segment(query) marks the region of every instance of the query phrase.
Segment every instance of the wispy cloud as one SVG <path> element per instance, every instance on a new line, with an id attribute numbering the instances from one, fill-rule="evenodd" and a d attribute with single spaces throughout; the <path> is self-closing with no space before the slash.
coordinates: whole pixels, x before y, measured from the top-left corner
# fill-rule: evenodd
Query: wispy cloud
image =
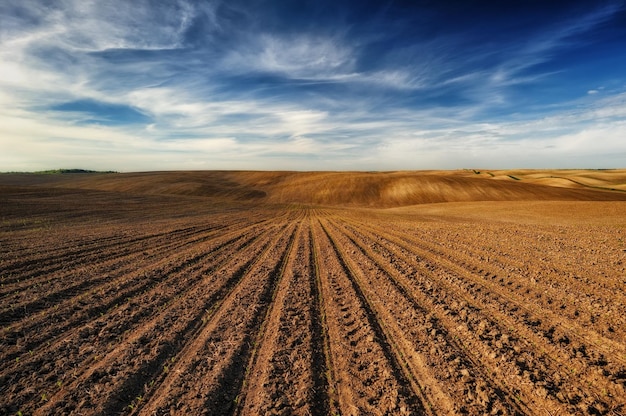
<path id="1" fill-rule="evenodd" d="M 50 3 L 33 0 L 26 0 L 13 5 L 7 4 L 2 12 L 12 17 L 13 23 L 7 30 L 2 31 L 2 38 L 25 37 L 32 41 L 37 39 L 44 43 L 61 45 L 68 50 L 95 51 L 118 48 L 135 49 L 166 49 L 179 47 L 184 33 L 194 18 L 195 13 L 193 5 L 184 1 L 162 2 L 139 0 L 131 2 L 104 2 L 92 0 L 81 1 L 75 0 L 61 0 Z"/>
<path id="2" fill-rule="evenodd" d="M 230 69 L 243 72 L 256 71 L 277 73 L 293 79 L 332 79 L 336 77 L 349 76 L 353 69 L 354 64 L 353 51 L 341 42 L 331 38 L 314 35 L 278 36 L 270 34 L 257 35 L 252 43 L 226 57 L 226 62 Z"/>
<path id="3" fill-rule="evenodd" d="M 307 3 L 298 15 L 280 2 L 261 8 L 253 2 L 123 1 L 106 2 L 67 0 L 52 3 L 36 0 L 26 0 L 17 4 L 0 4 L 0 148 L 0 170 L 39 169 L 65 166 L 125 170 L 205 168 L 333 169 L 455 168 L 473 165 L 570 166 L 572 161 L 599 167 L 618 163 L 610 154 L 626 152 L 621 136 L 624 131 L 626 79 L 616 70 L 588 80 L 588 85 L 570 75 L 577 65 L 591 65 L 585 56 L 559 64 L 562 54 L 593 50 L 600 38 L 595 36 L 625 9 L 619 2 L 561 9 L 512 35 L 490 38 L 469 23 L 446 27 L 447 8 L 397 10 L 392 7 L 355 12 L 348 3 L 334 2 L 333 13 Z M 514 21 L 516 16 L 503 14 L 502 19 Z M 602 56 L 614 56 L 609 49 Z"/>

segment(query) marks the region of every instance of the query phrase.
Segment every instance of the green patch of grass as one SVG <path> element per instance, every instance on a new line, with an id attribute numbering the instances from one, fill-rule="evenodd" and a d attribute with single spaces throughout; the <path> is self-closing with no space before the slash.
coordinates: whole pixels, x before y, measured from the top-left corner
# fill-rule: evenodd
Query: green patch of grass
<path id="1" fill-rule="evenodd" d="M 82 169 L 69 169 L 63 168 L 61 169 L 55 169 L 38 171 L 30 172 L 19 172 L 15 171 L 7 172 L 0 172 L 6 174 L 41 174 L 47 175 L 62 174 L 71 174 L 94 173 L 119 173 L 115 171 L 101 171 Z"/>

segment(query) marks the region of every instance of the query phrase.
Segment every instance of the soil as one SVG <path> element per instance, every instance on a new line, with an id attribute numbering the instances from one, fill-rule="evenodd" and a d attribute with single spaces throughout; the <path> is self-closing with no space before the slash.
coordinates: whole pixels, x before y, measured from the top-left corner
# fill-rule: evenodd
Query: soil
<path id="1" fill-rule="evenodd" d="M 535 201 L 458 202 L 387 209 L 303 204 L 274 204 L 223 198 L 87 189 L 54 186 L 28 177 L 28 182 L 0 185 L 0 415 L 176 415 L 330 415 L 626 415 L 626 201 L 608 201 L 604 190 L 598 200 L 551 200 L 545 193 Z"/>

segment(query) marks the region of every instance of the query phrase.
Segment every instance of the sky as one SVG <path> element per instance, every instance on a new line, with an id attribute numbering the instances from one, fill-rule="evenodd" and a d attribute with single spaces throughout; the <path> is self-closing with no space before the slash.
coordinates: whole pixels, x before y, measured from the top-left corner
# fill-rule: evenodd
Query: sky
<path id="1" fill-rule="evenodd" d="M 27 171 L 64 168 L 127 171 L 228 169 L 277 170 L 372 170 L 494 168 L 626 168 L 626 3 L 622 0 L 564 1 L 514 0 L 390 0 L 386 1 L 296 0 L 0 0 L 0 171 Z"/>

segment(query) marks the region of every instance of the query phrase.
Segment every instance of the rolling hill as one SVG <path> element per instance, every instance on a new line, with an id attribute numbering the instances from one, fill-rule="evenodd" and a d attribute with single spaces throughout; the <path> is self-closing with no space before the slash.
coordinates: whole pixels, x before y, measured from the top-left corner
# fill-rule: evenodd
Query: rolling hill
<path id="1" fill-rule="evenodd" d="M 216 201 L 234 201 L 279 204 L 310 204 L 383 208 L 446 202 L 497 201 L 541 201 L 558 200 L 563 201 L 626 200 L 626 170 L 533 170 L 499 171 L 460 170 L 452 171 L 343 172 L 196 171 L 179 171 L 165 172 L 69 174 L 47 175 L 25 174 L 0 174 L 0 184 L 18 186 L 41 186 L 153 195 L 173 195 L 203 197 Z"/>

